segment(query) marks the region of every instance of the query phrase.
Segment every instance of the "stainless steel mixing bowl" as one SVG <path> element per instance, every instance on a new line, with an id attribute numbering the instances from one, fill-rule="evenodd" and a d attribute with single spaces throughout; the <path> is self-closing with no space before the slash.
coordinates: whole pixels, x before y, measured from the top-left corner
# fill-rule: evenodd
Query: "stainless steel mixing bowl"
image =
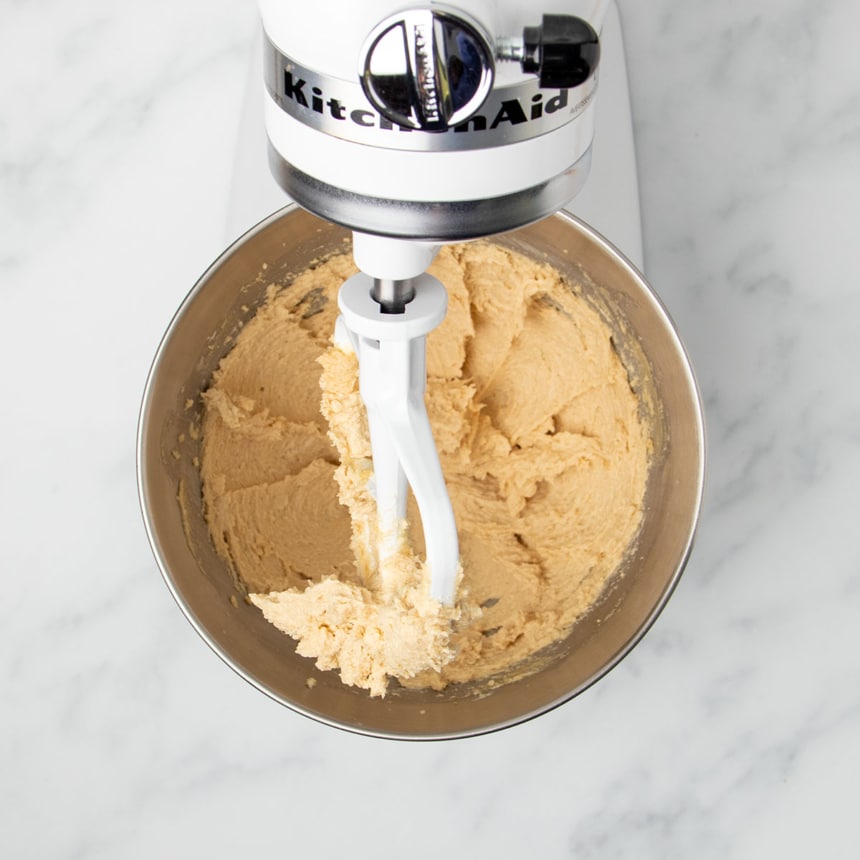
<path id="1" fill-rule="evenodd" d="M 310 660 L 296 655 L 294 642 L 265 621 L 259 610 L 238 598 L 233 576 L 210 542 L 203 512 L 197 460 L 199 452 L 200 394 L 243 323 L 253 315 L 271 282 L 284 283 L 314 261 L 345 248 L 349 233 L 291 206 L 263 221 L 227 250 L 198 281 L 174 317 L 156 354 L 145 390 L 138 432 L 138 475 L 141 504 L 149 539 L 166 583 L 194 628 L 224 661 L 258 689 L 296 711 L 326 723 L 357 732 L 391 738 L 434 739 L 469 736 L 509 726 L 545 712 L 580 693 L 618 663 L 642 637 L 669 598 L 689 555 L 700 508 L 704 467 L 704 444 L 701 405 L 690 364 L 668 315 L 640 274 L 608 243 L 575 218 L 561 214 L 493 240 L 555 266 L 582 289 L 613 327 L 615 342 L 654 428 L 655 450 L 648 483 L 643 524 L 634 549 L 594 607 L 573 628 L 567 637 L 539 656 L 538 670 L 506 684 L 454 685 L 442 692 L 405 690 L 394 684 L 384 700 L 340 683 L 337 672 L 319 672 Z"/>

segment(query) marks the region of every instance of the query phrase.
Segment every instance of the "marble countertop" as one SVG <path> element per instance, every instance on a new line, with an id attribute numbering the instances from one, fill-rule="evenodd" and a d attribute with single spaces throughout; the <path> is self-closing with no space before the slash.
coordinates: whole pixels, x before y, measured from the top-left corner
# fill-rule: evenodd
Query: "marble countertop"
<path id="1" fill-rule="evenodd" d="M 856 484 L 860 473 L 860 352 L 856 230 L 860 224 L 860 7 L 849 0 L 731 3 L 619 0 L 631 85 L 647 275 L 672 313 L 692 356 L 706 404 L 710 474 L 696 548 L 676 594 L 640 646 L 600 683 L 567 705 L 525 725 L 469 741 L 411 744 L 363 738 L 318 725 L 268 700 L 217 660 L 181 615 L 160 578 L 142 527 L 135 484 L 134 444 L 141 389 L 161 333 L 190 286 L 223 248 L 249 50 L 258 25 L 253 2 L 174 0 L 135 5 L 87 0 L 77 4 L 8 2 L 0 5 L 0 298 L 4 319 L 0 437 L 3 599 L 0 608 L 0 854 L 9 858 L 257 857 L 268 851 L 299 856 L 668 858 L 857 857 L 860 844 L 860 557 Z"/>

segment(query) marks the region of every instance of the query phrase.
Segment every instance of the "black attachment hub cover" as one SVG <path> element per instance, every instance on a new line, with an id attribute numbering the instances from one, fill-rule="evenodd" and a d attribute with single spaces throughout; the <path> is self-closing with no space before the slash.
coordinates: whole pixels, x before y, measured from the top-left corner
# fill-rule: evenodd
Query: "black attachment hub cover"
<path id="1" fill-rule="evenodd" d="M 577 17 L 566 15 L 545 14 L 542 18 L 542 24 L 537 27 L 525 27 L 523 31 L 524 52 L 522 62 L 523 71 L 538 74 L 541 88 L 560 89 L 576 87 L 588 80 L 597 68 L 600 56 L 599 37 L 589 23 Z"/>

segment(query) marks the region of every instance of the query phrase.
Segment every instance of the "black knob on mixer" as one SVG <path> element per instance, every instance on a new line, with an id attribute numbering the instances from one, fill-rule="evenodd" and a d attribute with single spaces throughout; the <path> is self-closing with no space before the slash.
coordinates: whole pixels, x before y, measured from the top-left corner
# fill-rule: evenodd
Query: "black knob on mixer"
<path id="1" fill-rule="evenodd" d="M 539 74 L 541 88 L 563 89 L 578 86 L 588 80 L 597 68 L 600 56 L 599 37 L 589 23 L 575 16 L 544 14 L 540 26 L 523 28 L 522 71 Z"/>

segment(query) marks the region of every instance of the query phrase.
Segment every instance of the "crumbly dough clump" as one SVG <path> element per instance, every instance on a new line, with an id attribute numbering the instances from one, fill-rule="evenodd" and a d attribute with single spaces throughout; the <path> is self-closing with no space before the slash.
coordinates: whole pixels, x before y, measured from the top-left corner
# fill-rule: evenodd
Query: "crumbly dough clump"
<path id="1" fill-rule="evenodd" d="M 374 504 L 366 486 L 373 467 L 358 388 L 356 356 L 331 344 L 339 285 L 355 271 L 350 255 L 337 256 L 303 273 L 286 289 L 271 288 L 267 301 L 243 330 L 206 391 L 201 469 L 207 518 L 215 548 L 231 565 L 266 618 L 298 641 L 298 653 L 315 658 L 320 669 L 339 668 L 342 680 L 384 696 L 390 677 L 405 685 L 439 687 L 503 673 L 563 636 L 596 599 L 630 547 L 640 523 L 651 445 L 628 375 L 613 347 L 610 329 L 595 310 L 550 267 L 488 242 L 444 247 L 430 269 L 450 293 L 447 318 L 428 338 L 426 402 L 458 524 L 463 572 L 457 606 L 444 607 L 429 598 L 420 520 L 413 506 L 410 515 L 410 540 L 380 569 L 370 552 Z"/>

